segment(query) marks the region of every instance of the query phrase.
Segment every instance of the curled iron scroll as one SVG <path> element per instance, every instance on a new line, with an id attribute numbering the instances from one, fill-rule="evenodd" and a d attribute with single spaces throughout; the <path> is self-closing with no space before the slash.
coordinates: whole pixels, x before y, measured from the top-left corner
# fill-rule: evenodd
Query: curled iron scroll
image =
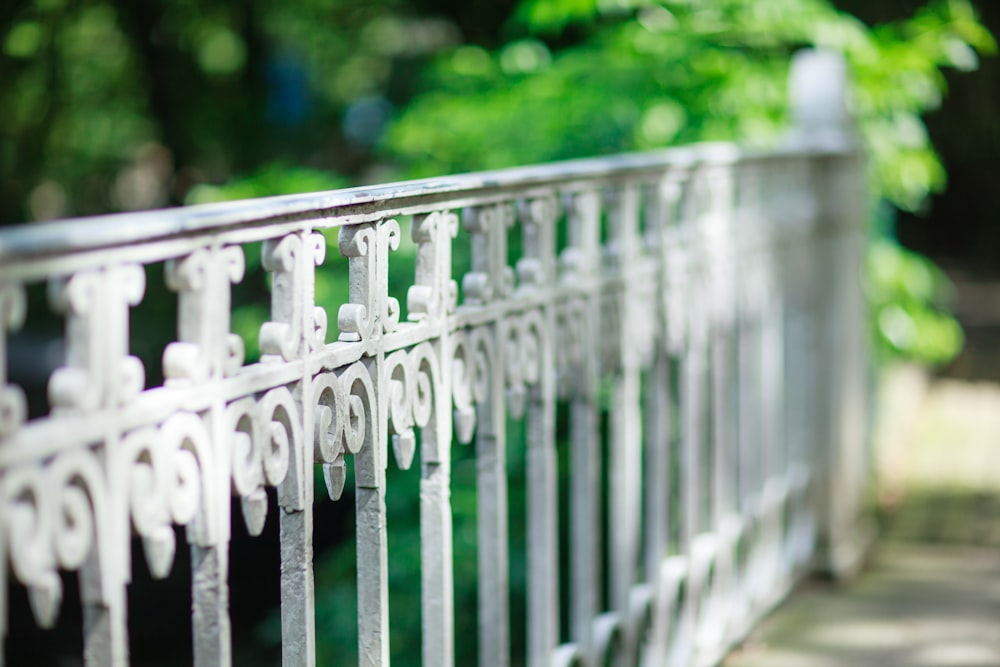
<path id="1" fill-rule="evenodd" d="M 106 478 L 96 455 L 90 448 L 61 453 L 43 467 L 27 467 L 8 470 L 2 479 L 2 500 L 7 510 L 7 542 L 14 575 L 28 587 L 29 601 L 35 618 L 42 627 L 53 627 L 62 597 L 62 585 L 57 569 L 77 570 L 90 559 L 95 559 L 100 576 L 99 599 L 106 601 L 111 597 L 110 592 L 125 581 L 119 568 L 110 560 L 116 546 L 108 505 Z"/>
<path id="2" fill-rule="evenodd" d="M 336 500 L 340 498 L 346 482 L 345 454 L 357 454 L 366 446 L 370 446 L 374 438 L 374 387 L 370 373 L 364 362 L 358 361 L 342 370 L 339 375 L 336 371 L 327 371 L 316 376 L 312 391 L 315 405 L 314 450 L 314 461 L 323 464 L 324 476 L 331 499 Z"/>
<path id="3" fill-rule="evenodd" d="M 449 361 L 448 366 L 451 370 L 451 383 L 455 432 L 457 439 L 462 443 L 471 442 L 476 426 L 476 405 L 485 401 L 489 395 L 490 374 L 494 364 L 494 349 L 491 335 L 484 326 L 470 330 L 455 332 L 450 339 Z"/>

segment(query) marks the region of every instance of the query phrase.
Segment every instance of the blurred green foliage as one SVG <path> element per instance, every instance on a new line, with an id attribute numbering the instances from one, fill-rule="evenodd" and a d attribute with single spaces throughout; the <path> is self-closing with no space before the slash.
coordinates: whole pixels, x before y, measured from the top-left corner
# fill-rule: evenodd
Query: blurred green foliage
<path id="1" fill-rule="evenodd" d="M 224 183 L 279 161 L 359 178 L 372 163 L 370 147 L 395 107 L 410 98 L 414 76 L 432 54 L 461 41 L 457 24 L 406 0 L 301 0 L 293 3 L 265 0 L 231 3 L 224 0 L 4 0 L 0 12 L 0 224 L 184 203 L 193 186 Z M 151 147 L 161 147 L 155 165 L 146 160 Z"/>
<path id="2" fill-rule="evenodd" d="M 915 211 L 944 186 L 946 174 L 930 142 L 921 115 L 939 105 L 946 88 L 942 68 L 975 69 L 979 53 L 995 53 L 996 45 L 990 33 L 979 23 L 971 4 L 962 0 L 935 0 L 907 19 L 871 27 L 822 0 L 718 0 L 711 2 L 668 0 L 524 0 L 512 18 L 523 34 L 493 53 L 467 44 L 442 55 L 428 74 L 427 91 L 408 106 L 387 134 L 383 147 L 417 175 L 470 170 L 711 140 L 736 140 L 750 144 L 773 144 L 787 128 L 786 75 L 792 52 L 807 45 L 843 51 L 851 71 L 850 104 L 868 152 L 873 194 L 904 210 Z M 872 245 L 870 288 L 879 356 L 943 364 L 961 349 L 961 331 L 942 303 L 927 292 L 900 292 L 884 281 L 915 278 L 929 262 L 883 240 Z M 904 319 L 912 325 L 912 335 L 901 335 Z"/>
<path id="3" fill-rule="evenodd" d="M 877 352 L 881 360 L 904 358 L 932 364 L 949 362 L 960 351 L 963 341 L 962 329 L 956 320 L 948 314 L 948 308 L 954 299 L 954 289 L 947 277 L 933 262 L 886 239 L 879 239 L 872 242 L 868 255 L 869 299 L 872 306 L 872 322 L 876 331 Z"/>
<path id="4" fill-rule="evenodd" d="M 427 92 L 410 103 L 387 136 L 385 148 L 419 174 L 453 172 L 702 141 L 735 140 L 752 144 L 772 143 L 786 128 L 786 74 L 791 54 L 805 45 L 844 51 L 851 67 L 853 111 L 869 149 L 876 191 L 903 209 L 914 209 L 943 184 L 945 175 L 927 138 L 920 114 L 940 103 L 944 85 L 941 67 L 975 68 L 978 51 L 992 53 L 996 47 L 990 34 L 977 22 L 970 4 L 959 0 L 933 2 L 911 19 L 871 28 L 822 0 L 718 0 L 710 2 L 635 0 L 525 0 L 514 15 L 525 36 L 492 53 L 466 45 L 443 55 L 428 75 Z M 568 46 L 559 46 L 571 29 L 575 35 Z"/>

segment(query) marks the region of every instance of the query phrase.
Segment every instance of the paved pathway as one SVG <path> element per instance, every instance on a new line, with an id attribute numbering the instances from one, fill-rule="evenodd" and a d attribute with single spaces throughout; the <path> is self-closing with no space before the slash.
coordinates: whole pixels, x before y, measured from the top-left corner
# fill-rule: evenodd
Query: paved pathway
<path id="1" fill-rule="evenodd" d="M 1000 667 L 1000 495 L 1000 385 L 939 382 L 924 390 L 917 375 L 892 377 L 882 398 L 883 414 L 889 413 L 897 428 L 880 432 L 878 450 L 883 504 L 893 511 L 886 522 L 884 537 L 865 572 L 847 586 L 808 582 L 781 607 L 724 663 L 724 667 Z"/>
<path id="2" fill-rule="evenodd" d="M 801 590 L 754 633 L 744 646 L 724 663 L 725 667 L 968 667 L 1000 666 L 1000 550 L 988 547 L 892 542 L 879 546 L 871 567 L 847 588 L 814 584 Z"/>

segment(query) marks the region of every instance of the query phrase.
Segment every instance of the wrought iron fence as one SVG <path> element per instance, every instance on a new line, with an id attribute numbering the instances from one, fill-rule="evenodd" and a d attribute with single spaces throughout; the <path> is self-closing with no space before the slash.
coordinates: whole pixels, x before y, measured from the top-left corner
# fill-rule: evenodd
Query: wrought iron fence
<path id="1" fill-rule="evenodd" d="M 525 420 L 527 439 L 527 665 L 711 664 L 811 567 L 849 568 L 863 539 L 865 364 L 864 306 L 860 284 L 865 205 L 861 156 L 843 111 L 843 63 L 828 54 L 806 53 L 793 66 L 794 130 L 779 150 L 751 151 L 728 145 L 701 146 L 306 195 L 0 229 L 0 351 L 26 317 L 26 286 L 46 282 L 51 306 L 66 317 L 66 363 L 48 377 L 48 413 L 27 419 L 24 393 L 6 379 L 7 358 L 0 356 L 0 553 L 0 591 L 11 575 L 26 587 L 37 623 L 51 624 L 61 603 L 60 569 L 79 570 L 87 665 L 127 665 L 126 587 L 130 579 L 130 542 L 137 534 L 154 577 L 168 573 L 177 547 L 173 525 L 185 526 L 191 550 L 194 664 L 218 666 L 232 663 L 227 578 L 232 505 L 252 533 L 261 531 L 268 505 L 266 488 L 276 488 L 280 524 L 282 664 L 314 665 L 313 467 L 320 464 L 332 499 L 353 483 L 356 506 L 359 663 L 368 666 L 389 663 L 386 513 L 386 468 L 390 455 L 405 470 L 419 457 L 423 665 L 454 664 L 454 614 L 450 462 L 453 443 L 474 441 L 477 472 L 479 665 L 509 665 L 508 518 L 505 428 L 509 417 Z M 130 329 L 144 330 L 129 310 L 143 300 L 147 268 L 162 261 L 178 306 L 176 339 L 162 351 L 162 384 L 147 386 L 145 366 L 129 350 Z M 246 364 L 243 339 L 231 329 L 231 291 L 245 274 L 245 245 L 262 241 L 262 265 L 271 278 L 271 316 L 259 329 L 260 361 Z M 569 543 L 559 545 L 555 414 L 560 401 L 569 405 Z M 338 252 L 349 264 L 349 302 L 327 310 L 314 300 L 314 274 Z M 415 272 L 403 303 L 389 294 L 388 269 L 406 233 L 415 245 Z M 560 628 L 559 567 L 569 563 L 568 625 Z M 472 259 L 460 276 L 451 257 L 459 251 Z M 0 598 L 0 626 L 7 627 L 6 592 Z"/>

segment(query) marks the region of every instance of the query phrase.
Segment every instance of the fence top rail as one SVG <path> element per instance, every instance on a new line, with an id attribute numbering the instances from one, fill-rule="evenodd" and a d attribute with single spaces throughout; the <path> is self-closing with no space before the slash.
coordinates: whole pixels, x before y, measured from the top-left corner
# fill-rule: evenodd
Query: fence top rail
<path id="1" fill-rule="evenodd" d="M 335 227 L 391 216 L 430 211 L 437 207 L 457 208 L 483 203 L 499 193 L 512 196 L 537 188 L 558 188 L 577 183 L 593 186 L 605 181 L 676 171 L 679 177 L 700 167 L 769 162 L 778 160 L 842 155 L 853 150 L 852 142 L 844 140 L 817 141 L 794 135 L 778 148 L 750 150 L 730 143 L 708 143 L 644 152 L 575 160 L 335 190 L 127 213 L 123 213 L 41 222 L 0 228 L 0 267 L 25 260 L 149 243 L 194 235 L 216 234 L 255 227 L 309 222 L 314 227 Z"/>

